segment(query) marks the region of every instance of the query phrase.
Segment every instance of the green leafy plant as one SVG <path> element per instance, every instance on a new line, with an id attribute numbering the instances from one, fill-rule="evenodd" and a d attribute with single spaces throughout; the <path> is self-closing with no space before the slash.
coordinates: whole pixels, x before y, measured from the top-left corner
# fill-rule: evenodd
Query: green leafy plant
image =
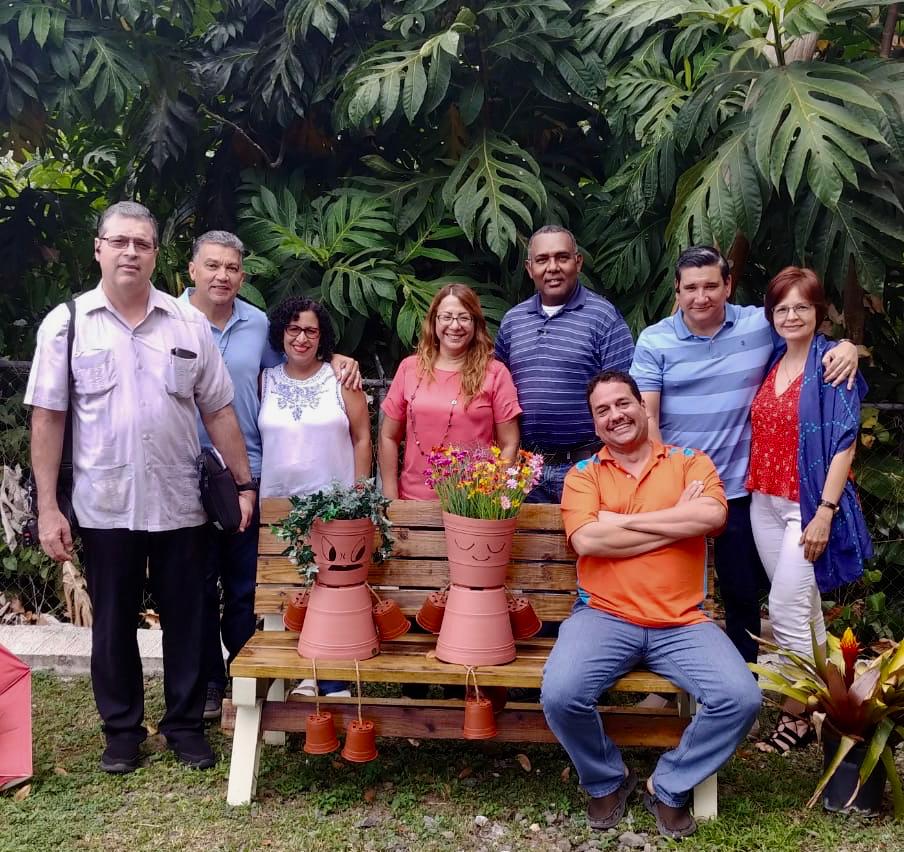
<path id="1" fill-rule="evenodd" d="M 885 768 L 891 787 L 895 819 L 904 819 L 904 793 L 893 757 L 893 744 L 904 735 L 904 643 L 890 643 L 882 653 L 869 660 L 858 660 L 861 648 L 852 631 L 847 629 L 840 640 L 831 634 L 827 635 L 827 652 L 819 645 L 811 623 L 813 651 L 811 658 L 762 639 L 757 640 L 766 650 L 779 655 L 779 661 L 773 666 L 750 664 L 750 668 L 761 676 L 763 688 L 799 702 L 806 707 L 821 738 L 828 728 L 840 742 L 833 759 L 820 779 L 808 805 L 812 807 L 843 760 L 857 743 L 866 743 L 866 750 L 859 771 L 859 782 L 848 803 L 853 800 L 880 760 Z"/>
<path id="2" fill-rule="evenodd" d="M 298 567 L 300 575 L 309 583 L 313 582 L 318 570 L 314 560 L 316 555 L 307 540 L 315 521 L 353 520 L 366 518 L 372 521 L 380 537 L 380 543 L 372 553 L 373 563 L 379 563 L 391 557 L 394 543 L 391 533 L 391 523 L 387 517 L 386 510 L 391 501 L 377 488 L 375 478 L 365 480 L 360 480 L 352 486 L 344 486 L 336 482 L 330 487 L 303 497 L 295 496 L 290 497 L 291 509 L 287 517 L 271 525 L 271 532 L 279 538 L 290 543 L 281 554 Z"/>

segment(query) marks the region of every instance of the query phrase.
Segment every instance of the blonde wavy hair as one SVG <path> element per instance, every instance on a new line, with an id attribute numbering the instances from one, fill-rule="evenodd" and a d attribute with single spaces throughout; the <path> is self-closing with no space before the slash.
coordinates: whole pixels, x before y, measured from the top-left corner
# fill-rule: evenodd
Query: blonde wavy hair
<path id="1" fill-rule="evenodd" d="M 449 295 L 458 299 L 473 319 L 474 335 L 469 345 L 461 375 L 461 389 L 466 399 L 466 408 L 482 388 L 488 366 L 494 355 L 494 346 L 487 330 L 487 326 L 477 294 L 465 284 L 454 283 L 446 285 L 439 290 L 432 301 L 423 323 L 416 353 L 419 374 L 428 376 L 431 381 L 435 380 L 434 368 L 439 352 L 439 340 L 434 329 L 440 303 Z"/>

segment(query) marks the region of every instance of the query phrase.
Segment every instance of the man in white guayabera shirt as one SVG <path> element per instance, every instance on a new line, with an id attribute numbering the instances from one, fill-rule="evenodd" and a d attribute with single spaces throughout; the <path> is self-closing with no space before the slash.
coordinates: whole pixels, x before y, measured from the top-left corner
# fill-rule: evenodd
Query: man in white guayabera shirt
<path id="1" fill-rule="evenodd" d="M 25 401 L 32 408 L 32 464 L 37 485 L 40 545 L 52 559 L 72 558 L 72 531 L 55 497 L 68 410 L 72 412 L 73 505 L 82 541 L 88 588 L 93 608 L 91 673 L 93 688 L 106 740 L 100 768 L 109 773 L 126 773 L 138 768 L 140 743 L 145 739 L 143 678 L 135 628 L 147 576 L 159 606 L 163 636 L 165 713 L 158 727 L 179 760 L 196 769 L 210 768 L 217 761 L 203 734 L 202 602 L 204 589 L 204 526 L 207 519 L 201 504 L 196 461 L 200 449 L 195 414 L 200 411 L 204 425 L 240 486 L 252 479 L 247 454 L 231 403 L 234 388 L 203 314 L 155 288 L 150 283 L 158 251 L 156 220 L 143 205 L 120 201 L 101 214 L 93 249 L 102 274 L 98 287 L 76 297 L 70 385 L 67 357 L 70 310 L 64 304 L 51 311 L 40 326 Z M 256 498 L 253 490 L 239 492 L 243 529 L 248 525 Z"/>

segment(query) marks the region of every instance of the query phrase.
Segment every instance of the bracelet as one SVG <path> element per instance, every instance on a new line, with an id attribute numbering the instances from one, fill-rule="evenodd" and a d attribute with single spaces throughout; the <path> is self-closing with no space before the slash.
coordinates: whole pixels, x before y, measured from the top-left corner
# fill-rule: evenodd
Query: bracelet
<path id="1" fill-rule="evenodd" d="M 251 491 L 257 492 L 259 489 L 259 481 L 254 479 L 244 483 L 236 483 L 236 489 L 238 492 Z"/>
<path id="2" fill-rule="evenodd" d="M 820 499 L 818 503 L 818 507 L 826 507 L 833 511 L 833 515 L 839 511 L 839 505 L 824 499 Z"/>

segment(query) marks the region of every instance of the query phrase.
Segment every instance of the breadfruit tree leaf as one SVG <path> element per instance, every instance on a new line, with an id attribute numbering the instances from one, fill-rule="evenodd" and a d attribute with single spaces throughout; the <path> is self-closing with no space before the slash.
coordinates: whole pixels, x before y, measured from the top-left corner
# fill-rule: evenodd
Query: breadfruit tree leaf
<path id="1" fill-rule="evenodd" d="M 444 185 L 443 198 L 447 206 L 453 210 L 455 218 L 472 244 L 481 243 L 501 259 L 516 242 L 519 224 L 529 231 L 534 223 L 531 208 L 538 212 L 546 205 L 547 197 L 540 175 L 540 168 L 532 156 L 514 142 L 496 133 L 485 133 L 463 154 Z"/>
<path id="2" fill-rule="evenodd" d="M 865 140 L 884 141 L 876 123 L 882 110 L 881 105 L 864 88 L 865 77 L 852 69 L 826 63 L 801 63 L 771 68 L 762 75 L 751 97 L 750 115 L 754 157 L 761 171 L 777 189 L 784 183 L 793 200 L 803 179 L 823 204 L 832 208 L 839 200 L 845 185 L 858 186 L 857 165 L 872 167 L 865 146 Z M 853 105 L 863 109 L 859 116 L 848 107 Z"/>

